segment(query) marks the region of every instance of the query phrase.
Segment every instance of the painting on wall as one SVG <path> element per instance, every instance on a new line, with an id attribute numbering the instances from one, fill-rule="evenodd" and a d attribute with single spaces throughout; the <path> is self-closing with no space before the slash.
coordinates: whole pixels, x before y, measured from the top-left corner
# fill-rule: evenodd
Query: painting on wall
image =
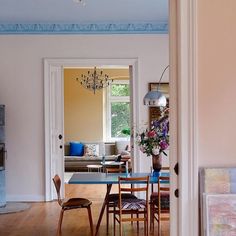
<path id="1" fill-rule="evenodd" d="M 203 194 L 203 210 L 204 236 L 236 236 L 236 194 Z"/>
<path id="2" fill-rule="evenodd" d="M 149 83 L 149 91 L 157 91 L 157 87 L 159 91 L 165 95 L 167 99 L 167 107 L 169 107 L 169 83 Z M 153 123 L 151 122 L 158 119 L 161 117 L 162 111 L 163 108 L 157 107 L 149 107 L 149 124 Z"/>

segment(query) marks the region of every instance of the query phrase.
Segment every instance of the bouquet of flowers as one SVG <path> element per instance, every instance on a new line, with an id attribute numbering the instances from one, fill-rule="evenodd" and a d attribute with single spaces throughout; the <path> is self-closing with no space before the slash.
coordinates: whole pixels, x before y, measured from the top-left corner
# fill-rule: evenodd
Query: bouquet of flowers
<path id="1" fill-rule="evenodd" d="M 150 129 L 146 129 L 143 131 L 139 133 L 137 133 L 137 143 L 140 147 L 140 149 L 142 152 L 147 154 L 147 156 L 156 155 L 160 155 L 158 154 L 163 153 L 164 155 L 168 155 L 165 152 L 169 145 L 169 120 L 168 116 L 164 116 L 158 120 L 156 120 L 151 123 L 151 127 Z"/>

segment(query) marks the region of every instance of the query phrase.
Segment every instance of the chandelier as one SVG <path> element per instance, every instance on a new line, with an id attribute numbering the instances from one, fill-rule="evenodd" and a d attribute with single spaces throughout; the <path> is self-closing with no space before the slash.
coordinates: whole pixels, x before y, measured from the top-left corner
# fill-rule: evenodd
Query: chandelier
<path id="1" fill-rule="evenodd" d="M 81 77 L 80 82 L 83 87 L 89 90 L 93 91 L 94 95 L 97 89 L 98 90 L 108 87 L 113 81 L 113 79 L 109 80 L 109 78 L 107 74 L 104 74 L 103 76 L 103 71 L 98 72 L 95 66 L 93 72 L 88 71 L 87 74 L 87 75 L 82 74 Z M 76 77 L 77 81 L 79 81 L 78 77 L 77 79 Z"/>

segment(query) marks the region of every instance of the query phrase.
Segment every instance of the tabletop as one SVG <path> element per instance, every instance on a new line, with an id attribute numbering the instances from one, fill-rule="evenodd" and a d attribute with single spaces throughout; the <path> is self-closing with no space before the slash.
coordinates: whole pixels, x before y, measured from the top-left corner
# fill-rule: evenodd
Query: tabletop
<path id="1" fill-rule="evenodd" d="M 71 184 L 118 184 L 118 176 L 127 177 L 126 173 L 92 173 L 84 172 L 80 172 L 78 173 L 74 173 L 68 183 Z M 132 173 L 127 176 L 129 177 L 141 177 L 149 175 L 150 177 L 149 183 L 157 183 L 158 179 L 158 176 L 151 176 L 151 174 L 149 173 Z M 160 171 L 160 175 L 165 176 L 169 176 L 169 174 L 167 173 L 161 173 Z"/>

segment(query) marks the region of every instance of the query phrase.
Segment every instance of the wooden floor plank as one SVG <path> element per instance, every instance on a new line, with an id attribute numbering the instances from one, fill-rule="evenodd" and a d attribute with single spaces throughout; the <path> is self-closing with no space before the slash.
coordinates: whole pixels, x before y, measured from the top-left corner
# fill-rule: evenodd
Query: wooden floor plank
<path id="1" fill-rule="evenodd" d="M 30 208 L 23 212 L 0 215 L 0 236 L 51 236 L 56 235 L 57 225 L 60 212 L 60 208 L 57 202 L 53 201 L 54 202 L 48 202 L 32 203 Z M 97 221 L 101 206 L 106 190 L 106 186 L 102 185 L 71 185 L 65 184 L 66 193 L 66 197 L 84 197 L 89 199 L 93 202 L 92 207 L 92 212 L 94 224 L 94 230 Z M 77 235 L 86 236 L 90 236 L 90 231 L 88 218 L 86 209 L 79 209 L 66 212 L 65 213 L 62 225 L 62 236 L 73 236 Z M 130 236 L 137 235 L 136 227 L 128 223 L 124 225 L 125 235 Z M 169 223 L 164 221 L 161 236 L 169 236 Z M 99 231 L 99 236 L 106 236 L 105 214 Z M 110 221 L 110 230 L 109 235 L 113 235 L 112 228 L 112 218 Z M 142 226 L 141 227 L 139 235 L 141 236 L 143 231 Z M 157 235 L 157 232 L 153 232 L 155 236 Z M 118 225 L 117 227 L 117 236 L 118 234 Z"/>

